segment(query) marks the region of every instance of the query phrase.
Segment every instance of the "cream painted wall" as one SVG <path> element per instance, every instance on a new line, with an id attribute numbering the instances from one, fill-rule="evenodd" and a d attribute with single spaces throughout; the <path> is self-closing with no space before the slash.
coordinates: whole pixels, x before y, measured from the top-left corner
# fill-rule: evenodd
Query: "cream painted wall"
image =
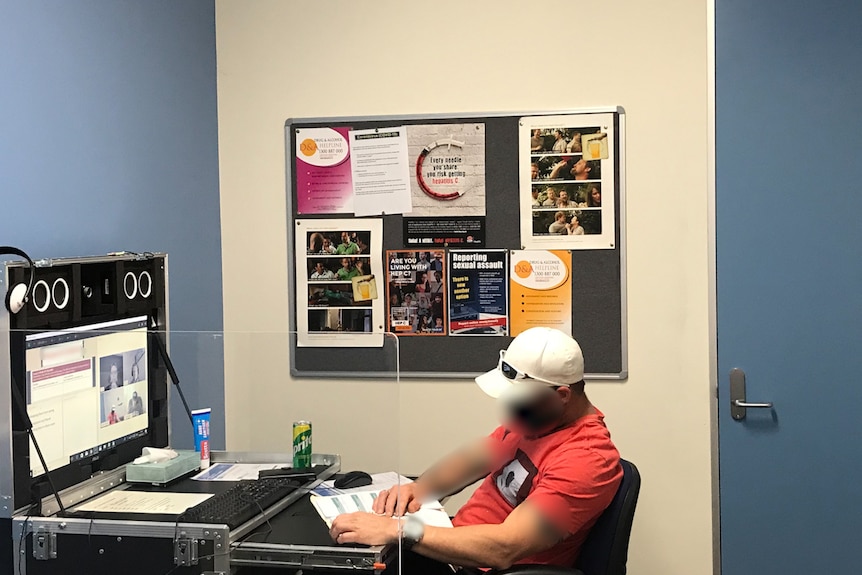
<path id="1" fill-rule="evenodd" d="M 640 467 L 644 481 L 630 549 L 630 572 L 682 575 L 712 572 L 707 223 L 708 135 L 707 94 L 707 3 L 676 0 L 556 3 L 439 0 L 434 2 L 327 0 L 316 2 L 216 0 L 225 331 L 284 331 L 288 324 L 283 123 L 291 117 L 566 109 L 621 104 L 627 111 L 628 322 L 630 379 L 624 383 L 597 383 L 587 386 L 592 399 L 604 412 L 620 451 Z M 487 432 L 495 424 L 494 406 L 471 382 L 377 382 L 289 381 L 283 337 L 236 334 L 225 339 L 227 446 L 237 449 L 284 449 L 291 420 L 309 416 L 315 423 L 315 451 L 336 451 L 345 455 L 345 467 L 375 470 L 394 466 L 414 474 L 465 438 Z M 266 269 L 259 279 L 248 270 Z M 251 302 L 270 302 L 265 310 Z"/>

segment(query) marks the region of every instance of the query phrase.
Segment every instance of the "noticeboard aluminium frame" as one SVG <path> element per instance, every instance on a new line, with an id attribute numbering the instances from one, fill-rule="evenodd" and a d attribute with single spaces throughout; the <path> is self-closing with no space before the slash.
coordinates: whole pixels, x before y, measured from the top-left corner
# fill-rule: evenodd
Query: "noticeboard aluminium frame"
<path id="1" fill-rule="evenodd" d="M 296 217 L 292 198 L 294 193 L 293 178 L 293 157 L 291 153 L 291 132 L 295 124 L 326 124 L 372 122 L 376 121 L 389 123 L 398 121 L 437 120 L 573 115 L 608 113 L 617 114 L 619 129 L 617 144 L 618 155 L 617 159 L 619 196 L 617 220 L 619 235 L 618 249 L 620 274 L 620 306 L 621 368 L 619 373 L 586 373 L 584 379 L 594 381 L 625 381 L 628 377 L 627 283 L 626 228 L 626 145 L 626 112 L 622 106 L 608 106 L 538 112 L 533 111 L 418 114 L 414 115 L 404 114 L 389 115 L 288 118 L 285 122 L 285 171 L 287 199 L 286 203 L 288 288 L 287 295 L 290 306 L 289 318 L 290 340 L 289 359 L 291 376 L 313 378 L 349 378 L 353 379 L 384 378 L 392 375 L 391 373 L 371 371 L 366 372 L 346 371 L 299 371 L 295 368 L 297 347 L 296 328 L 296 271 L 292 256 L 296 239 L 293 225 Z M 399 369 L 398 378 L 423 379 L 473 379 L 481 372 L 459 372 L 403 371 Z"/>

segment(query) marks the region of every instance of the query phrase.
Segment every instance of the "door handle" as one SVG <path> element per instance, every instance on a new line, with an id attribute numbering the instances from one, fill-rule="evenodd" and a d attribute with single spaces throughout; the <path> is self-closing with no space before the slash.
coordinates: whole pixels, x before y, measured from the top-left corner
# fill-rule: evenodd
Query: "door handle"
<path id="1" fill-rule="evenodd" d="M 745 373 L 742 369 L 734 368 L 730 371 L 730 405 L 731 415 L 733 419 L 739 421 L 745 419 L 747 409 L 753 408 L 764 409 L 773 409 L 773 402 L 746 402 L 746 384 Z"/>
<path id="2" fill-rule="evenodd" d="M 733 401 L 733 405 L 737 407 L 744 408 L 773 408 L 773 402 L 746 402 L 738 399 Z"/>

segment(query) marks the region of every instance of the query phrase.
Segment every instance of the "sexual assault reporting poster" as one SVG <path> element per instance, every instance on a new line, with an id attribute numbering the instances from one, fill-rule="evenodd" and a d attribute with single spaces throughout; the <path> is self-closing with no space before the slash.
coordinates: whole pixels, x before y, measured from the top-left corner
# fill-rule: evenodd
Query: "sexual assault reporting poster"
<path id="1" fill-rule="evenodd" d="M 527 329 L 538 326 L 552 327 L 571 335 L 572 331 L 572 321 L 571 252 L 564 250 L 516 250 L 511 252 L 510 268 L 511 310 L 511 335 L 516 336 Z"/>
<path id="2" fill-rule="evenodd" d="M 508 334 L 508 305 L 507 250 L 452 250 L 448 253 L 450 274 L 449 287 L 449 335 L 479 335 L 504 336 Z"/>

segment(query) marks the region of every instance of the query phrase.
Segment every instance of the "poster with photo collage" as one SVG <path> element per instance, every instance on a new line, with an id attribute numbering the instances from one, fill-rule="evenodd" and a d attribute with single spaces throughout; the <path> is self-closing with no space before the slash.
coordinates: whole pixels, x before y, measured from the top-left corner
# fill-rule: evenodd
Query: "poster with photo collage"
<path id="1" fill-rule="evenodd" d="M 382 299 L 378 294 L 377 279 L 383 277 L 379 254 L 382 234 L 382 222 L 378 219 L 313 219 L 297 220 L 296 271 L 298 345 L 310 347 L 326 347 L 334 344 L 358 347 L 378 347 L 382 345 L 383 308 Z"/>
<path id="2" fill-rule="evenodd" d="M 521 118 L 519 136 L 519 157 L 521 224 L 522 245 L 527 248 L 560 249 L 614 249 L 614 199 L 615 173 L 614 169 L 613 114 L 608 114 L 565 115 Z"/>

